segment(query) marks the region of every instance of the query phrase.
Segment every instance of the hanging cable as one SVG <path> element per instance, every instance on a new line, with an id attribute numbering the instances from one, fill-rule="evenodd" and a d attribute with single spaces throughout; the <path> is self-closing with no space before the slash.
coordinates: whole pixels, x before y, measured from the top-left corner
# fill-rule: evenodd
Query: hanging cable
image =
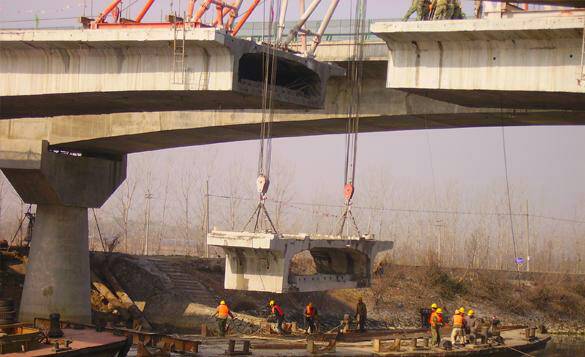
<path id="1" fill-rule="evenodd" d="M 342 236 L 348 218 L 351 219 L 352 224 L 358 236 L 362 236 L 354 216 L 351 211 L 352 200 L 355 192 L 356 174 L 358 141 L 361 99 L 362 91 L 363 67 L 363 50 L 366 33 L 366 18 L 367 0 L 358 0 L 356 3 L 354 21 L 353 35 L 354 35 L 351 53 L 348 60 L 349 98 L 346 127 L 345 148 L 344 183 L 344 208 L 340 220 L 339 228 L 337 234 Z"/>
<path id="2" fill-rule="evenodd" d="M 507 152 L 506 148 L 505 131 L 504 121 L 503 108 L 502 98 L 500 96 L 500 103 L 501 125 L 502 148 L 504 163 L 505 176 L 507 197 L 508 209 L 508 214 L 510 222 L 511 233 L 513 245 L 514 260 L 518 274 L 520 274 L 520 265 L 518 261 L 517 248 L 514 226 L 513 216 L 512 214 L 511 197 L 509 180 L 508 171 Z"/>
<path id="3" fill-rule="evenodd" d="M 274 41 L 277 36 L 278 26 L 274 26 L 274 19 L 280 17 L 281 5 L 280 0 L 270 0 L 269 3 L 268 27 L 269 33 L 263 57 L 263 70 L 264 76 L 262 94 L 262 110 L 261 117 L 259 151 L 257 173 L 257 190 L 259 194 L 259 201 L 252 215 L 244 227 L 244 231 L 252 221 L 255 221 L 253 231 L 255 232 L 262 228 L 275 234 L 279 234 L 266 208 L 265 204 L 270 183 L 270 176 L 272 152 L 272 135 L 271 130 L 274 117 L 274 110 L 273 105 L 275 92 L 278 62 L 277 60 L 276 45 Z M 263 225 L 264 218 L 269 225 Z"/>

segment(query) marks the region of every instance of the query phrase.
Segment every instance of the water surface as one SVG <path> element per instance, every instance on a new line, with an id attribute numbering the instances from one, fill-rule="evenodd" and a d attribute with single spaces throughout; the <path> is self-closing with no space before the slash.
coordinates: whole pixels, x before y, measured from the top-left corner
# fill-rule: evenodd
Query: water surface
<path id="1" fill-rule="evenodd" d="M 545 350 L 533 353 L 530 354 L 540 357 L 576 357 L 585 356 L 585 336 L 563 336 L 559 335 L 557 336 L 553 336 L 551 341 L 547 344 L 547 348 Z"/>

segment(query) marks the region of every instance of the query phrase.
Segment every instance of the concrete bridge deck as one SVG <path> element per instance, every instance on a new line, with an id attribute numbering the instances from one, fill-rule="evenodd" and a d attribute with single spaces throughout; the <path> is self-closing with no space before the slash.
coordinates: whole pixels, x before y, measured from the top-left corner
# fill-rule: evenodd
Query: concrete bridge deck
<path id="1" fill-rule="evenodd" d="M 579 80 L 582 75 L 580 63 L 585 16 L 560 16 L 497 19 L 375 23 L 371 30 L 388 43 L 389 61 L 387 76 L 387 87 L 471 107 L 481 107 L 537 109 L 585 110 L 585 85 L 580 85 Z"/>
<path id="2" fill-rule="evenodd" d="M 185 30 L 183 43 L 183 31 L 179 30 L 177 34 L 171 29 L 93 30 L 0 30 L 0 118 L 42 117 L 69 115 L 176 110 L 229 109 L 262 108 L 263 57 L 266 47 L 251 41 L 229 36 L 222 30 L 198 28 Z M 278 76 L 274 106 L 280 108 L 321 107 L 324 100 L 326 83 L 331 75 L 344 75 L 340 68 L 282 51 L 276 51 Z M 175 44 L 184 48 L 184 61 L 181 50 L 174 51 Z"/>

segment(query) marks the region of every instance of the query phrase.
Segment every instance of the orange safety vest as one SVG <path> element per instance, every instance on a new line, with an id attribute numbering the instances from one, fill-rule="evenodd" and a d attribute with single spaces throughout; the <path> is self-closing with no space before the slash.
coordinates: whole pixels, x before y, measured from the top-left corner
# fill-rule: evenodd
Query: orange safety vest
<path id="1" fill-rule="evenodd" d="M 217 313 L 219 318 L 227 318 L 229 315 L 230 311 L 228 306 L 226 305 L 219 305 L 217 308 Z"/>
<path id="2" fill-rule="evenodd" d="M 443 319 L 442 315 L 437 313 L 435 311 L 431 314 L 429 322 L 431 326 L 434 327 L 438 324 L 442 324 L 443 323 Z M 433 318 L 434 317 L 436 317 L 436 324 Z"/>
<path id="3" fill-rule="evenodd" d="M 463 315 L 459 314 L 457 314 L 453 316 L 453 327 L 456 328 L 462 328 L 464 323 L 464 319 Z"/>
<path id="4" fill-rule="evenodd" d="M 308 317 L 314 317 L 315 313 L 315 311 L 314 307 L 310 306 L 307 306 L 305 312 L 305 316 Z"/>

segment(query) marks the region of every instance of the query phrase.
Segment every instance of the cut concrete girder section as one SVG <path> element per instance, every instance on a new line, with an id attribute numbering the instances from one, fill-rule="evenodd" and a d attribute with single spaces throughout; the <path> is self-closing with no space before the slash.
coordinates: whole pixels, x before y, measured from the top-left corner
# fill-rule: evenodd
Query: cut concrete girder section
<path id="1" fill-rule="evenodd" d="M 585 17 L 581 16 L 552 16 L 521 19 L 497 19 L 378 23 L 372 25 L 372 31 L 387 43 L 389 50 L 389 62 L 387 76 L 387 87 L 471 107 L 497 107 L 531 109 L 585 110 L 585 86 L 579 85 L 578 81 L 582 48 L 582 40 Z"/>
<path id="2" fill-rule="evenodd" d="M 5 30 L 0 33 L 0 73 L 3 79 L 0 85 L 0 118 L 38 117 L 125 112 L 184 110 L 262 108 L 263 57 L 268 47 L 254 42 L 229 36 L 224 31 L 215 29 L 187 29 L 185 33 L 184 61 L 175 59 L 174 44 L 175 32 L 171 29 L 137 29 L 125 31 L 106 30 Z M 326 83 L 330 76 L 343 75 L 344 71 L 339 67 L 282 51 L 271 51 L 276 55 L 277 74 L 274 104 L 277 108 L 321 107 L 325 96 Z"/>
<path id="3" fill-rule="evenodd" d="M 280 293 L 294 291 L 320 291 L 333 289 L 366 287 L 371 284 L 371 273 L 375 258 L 380 253 L 392 249 L 394 242 L 376 240 L 369 238 L 309 235 L 301 234 L 297 235 L 241 232 L 213 231 L 207 235 L 207 245 L 223 248 L 226 255 L 226 262 L 224 287 L 228 289 Z M 294 276 L 290 274 L 290 266 L 292 258 L 303 251 L 309 251 L 315 262 L 318 274 L 306 276 Z"/>

